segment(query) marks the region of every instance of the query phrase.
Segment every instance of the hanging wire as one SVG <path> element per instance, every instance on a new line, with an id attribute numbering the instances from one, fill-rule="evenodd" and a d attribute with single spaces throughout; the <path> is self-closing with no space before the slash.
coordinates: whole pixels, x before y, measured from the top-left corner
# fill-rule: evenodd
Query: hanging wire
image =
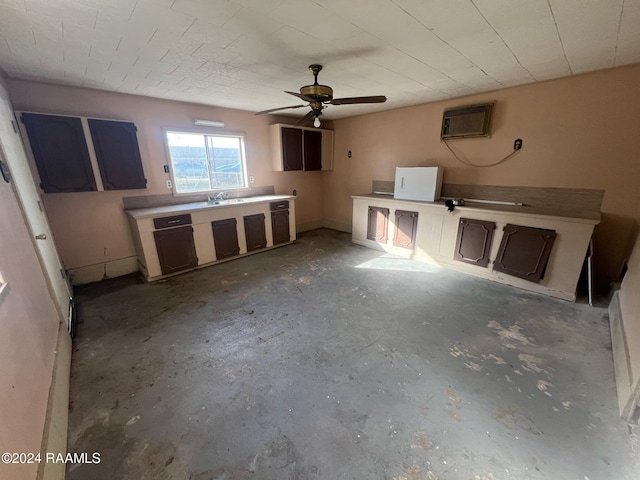
<path id="1" fill-rule="evenodd" d="M 506 161 L 512 157 L 521 150 L 515 150 L 500 160 L 494 163 L 490 164 L 483 164 L 481 165 L 472 163 L 461 159 L 451 147 L 446 139 L 443 140 L 449 150 L 458 161 L 468 166 L 477 167 L 491 167 L 496 166 Z"/>

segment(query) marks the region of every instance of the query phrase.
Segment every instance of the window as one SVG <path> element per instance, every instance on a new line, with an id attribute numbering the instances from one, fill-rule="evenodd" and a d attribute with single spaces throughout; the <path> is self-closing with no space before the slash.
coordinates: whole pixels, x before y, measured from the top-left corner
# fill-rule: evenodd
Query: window
<path id="1" fill-rule="evenodd" d="M 180 194 L 195 193 L 229 189 L 246 188 L 246 166 L 244 150 L 244 139 L 242 135 L 224 134 L 210 134 L 191 132 L 167 131 L 166 137 L 171 164 L 175 193 Z"/>

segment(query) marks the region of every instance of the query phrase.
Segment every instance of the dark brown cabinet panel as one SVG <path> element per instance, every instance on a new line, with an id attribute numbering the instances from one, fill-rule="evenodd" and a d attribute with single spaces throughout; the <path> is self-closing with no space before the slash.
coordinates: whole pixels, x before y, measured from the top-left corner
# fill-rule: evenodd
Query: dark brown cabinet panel
<path id="1" fill-rule="evenodd" d="M 154 236 L 162 274 L 166 275 L 194 268 L 198 265 L 193 234 L 193 230 L 191 225 L 163 230 L 155 231 Z"/>
<path id="2" fill-rule="evenodd" d="M 271 211 L 271 216 L 273 239 L 273 245 L 277 245 L 283 243 L 290 242 L 290 235 L 289 214 L 289 210 L 279 210 L 277 211 Z"/>
<path id="3" fill-rule="evenodd" d="M 416 212 L 400 210 L 395 210 L 395 231 L 393 241 L 393 245 L 399 247 L 409 249 L 414 249 L 418 218 L 418 213 Z"/>
<path id="4" fill-rule="evenodd" d="M 303 170 L 303 159 L 302 136 L 302 130 L 297 128 L 288 128 L 284 127 L 281 129 L 282 143 L 283 169 L 286 171 L 299 170 Z"/>
<path id="5" fill-rule="evenodd" d="M 303 130 L 304 146 L 304 170 L 309 171 L 319 171 L 322 167 L 322 132 L 311 130 Z"/>
<path id="6" fill-rule="evenodd" d="M 191 214 L 179 214 L 181 215 L 176 215 L 165 217 L 156 218 L 153 220 L 155 229 L 160 229 L 173 227 L 181 225 L 189 225 L 192 223 Z"/>
<path id="7" fill-rule="evenodd" d="M 458 232 L 454 254 L 454 259 L 463 262 L 485 267 L 489 264 L 489 257 L 495 223 L 493 222 L 465 218 L 461 218 L 459 224 Z"/>
<path id="8" fill-rule="evenodd" d="M 212 222 L 212 227 L 217 261 L 218 260 L 239 255 L 239 248 L 237 232 L 237 220 L 233 218 L 221 220 Z"/>
<path id="9" fill-rule="evenodd" d="M 267 243 L 266 239 L 265 224 L 265 214 L 256 214 L 252 215 L 244 216 L 245 235 L 247 244 L 247 252 L 250 252 L 261 249 L 266 248 Z"/>
<path id="10" fill-rule="evenodd" d="M 386 243 L 388 238 L 388 227 L 389 209 L 387 208 L 368 206 L 367 239 L 382 243 Z"/>
<path id="11" fill-rule="evenodd" d="M 504 233 L 498 253 L 494 263 L 494 270 L 531 281 L 537 283 L 543 278 L 552 247 L 556 237 L 556 231 L 508 224 L 504 228 Z"/>
<path id="12" fill-rule="evenodd" d="M 105 190 L 140 189 L 147 188 L 137 139 L 135 124 L 128 122 L 88 119 L 88 122 L 101 176 Z"/>
<path id="13" fill-rule="evenodd" d="M 47 193 L 91 191 L 96 190 L 96 186 L 82 124 L 80 118 L 26 113 L 22 113 L 21 118 L 26 128 L 40 178 L 42 190 Z"/>

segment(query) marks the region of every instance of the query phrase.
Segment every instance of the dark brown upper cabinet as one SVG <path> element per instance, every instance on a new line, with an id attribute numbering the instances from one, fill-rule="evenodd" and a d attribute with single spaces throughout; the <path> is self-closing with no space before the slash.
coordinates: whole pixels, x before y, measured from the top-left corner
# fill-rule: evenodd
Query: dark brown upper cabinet
<path id="1" fill-rule="evenodd" d="M 283 127 L 281 131 L 282 141 L 282 151 L 283 169 L 286 171 L 303 170 L 303 159 L 302 136 L 302 130 L 297 128 L 287 128 Z"/>
<path id="2" fill-rule="evenodd" d="M 146 183 L 137 138 L 135 125 L 129 122 L 88 119 L 89 126 L 103 185 L 105 190 L 146 189 Z"/>
<path id="3" fill-rule="evenodd" d="M 82 124 L 80 118 L 29 113 L 22 113 L 21 118 L 25 126 L 41 182 L 41 187 L 45 193 L 57 193 L 91 191 L 96 190 L 96 185 Z"/>
<path id="4" fill-rule="evenodd" d="M 489 261 L 489 257 L 495 223 L 493 222 L 465 218 L 461 218 L 459 224 L 458 232 L 454 254 L 454 259 L 459 261 L 484 267 L 488 265 Z"/>
<path id="5" fill-rule="evenodd" d="M 396 225 L 393 241 L 393 245 L 399 247 L 409 249 L 414 249 L 417 228 L 418 216 L 418 212 L 399 210 L 395 210 L 395 227 Z"/>
<path id="6" fill-rule="evenodd" d="M 368 209 L 367 235 L 367 239 L 382 243 L 387 243 L 388 235 L 388 229 L 389 209 L 387 208 L 369 206 Z"/>
<path id="7" fill-rule="evenodd" d="M 303 133 L 304 159 L 304 170 L 309 171 L 320 171 L 322 168 L 322 132 L 315 130 L 304 130 Z"/>
<path id="8" fill-rule="evenodd" d="M 551 230 L 508 224 L 504 228 L 504 232 L 498 254 L 494 264 L 494 270 L 501 272 L 533 282 L 539 283 L 543 277 L 557 232 Z"/>

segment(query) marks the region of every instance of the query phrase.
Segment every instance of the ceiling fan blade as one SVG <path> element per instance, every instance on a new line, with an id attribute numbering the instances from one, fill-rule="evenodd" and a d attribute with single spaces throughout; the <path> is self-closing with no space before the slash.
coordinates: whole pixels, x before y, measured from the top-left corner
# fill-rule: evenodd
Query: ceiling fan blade
<path id="1" fill-rule="evenodd" d="M 260 115 L 270 113 L 281 110 L 299 108 L 307 106 L 308 105 L 294 105 L 296 106 L 291 106 L 275 108 L 262 111 L 255 113 L 255 115 Z"/>
<path id="2" fill-rule="evenodd" d="M 317 101 L 316 100 L 312 98 L 296 92 L 286 91 L 284 92 L 295 96 L 310 103 L 313 102 Z"/>
<path id="3" fill-rule="evenodd" d="M 383 103 L 387 100 L 385 96 L 365 96 L 361 97 L 354 97 L 333 99 L 329 103 L 333 105 L 358 104 L 371 103 Z"/>
<path id="4" fill-rule="evenodd" d="M 308 123 L 314 116 L 314 114 L 313 110 L 311 110 L 302 118 L 296 122 L 296 126 L 300 126 L 306 124 L 304 123 Z"/>

